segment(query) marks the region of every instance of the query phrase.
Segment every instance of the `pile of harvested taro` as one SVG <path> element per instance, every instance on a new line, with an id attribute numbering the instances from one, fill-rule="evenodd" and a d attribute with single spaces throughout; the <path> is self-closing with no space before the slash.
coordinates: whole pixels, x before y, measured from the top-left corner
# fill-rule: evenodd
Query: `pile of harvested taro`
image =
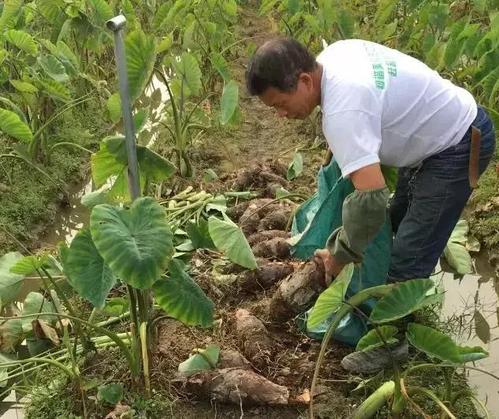
<path id="1" fill-rule="evenodd" d="M 290 222 L 297 205 L 290 200 L 274 200 L 276 188 L 289 186 L 283 175 L 283 169 L 277 165 L 259 165 L 250 169 L 243 169 L 227 180 L 225 185 L 237 190 L 258 190 L 261 197 L 240 203 L 228 210 L 227 215 L 241 227 L 257 259 L 258 269 L 249 271 L 225 260 L 215 258 L 205 251 L 197 251 L 192 260 L 192 276 L 216 304 L 215 327 L 208 329 L 191 329 L 172 319 L 158 321 L 157 332 L 158 343 L 155 362 L 159 364 L 155 371 L 172 372 L 169 388 L 182 399 L 234 405 L 238 407 L 261 406 L 252 411 L 259 417 L 273 417 L 265 407 L 280 405 L 288 407 L 297 412 L 306 410 L 310 398 L 309 390 L 321 342 L 312 340 L 299 330 L 295 317 L 309 308 L 323 289 L 324 268 L 313 260 L 305 262 L 291 259 L 288 241 Z M 321 370 L 321 376 L 315 397 L 318 406 L 340 404 L 344 410 L 349 408 L 344 398 L 350 388 L 347 375 L 340 365 L 340 360 L 350 349 L 338 344 L 331 344 Z M 186 376 L 177 371 L 179 364 L 186 360 L 194 351 L 213 345 L 220 347 L 219 360 L 213 369 Z"/>

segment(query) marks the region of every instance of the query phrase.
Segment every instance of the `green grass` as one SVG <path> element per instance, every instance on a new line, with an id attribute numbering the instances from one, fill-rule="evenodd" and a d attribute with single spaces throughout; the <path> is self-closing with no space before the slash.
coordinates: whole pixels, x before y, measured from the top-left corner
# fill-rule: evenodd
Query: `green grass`
<path id="1" fill-rule="evenodd" d="M 124 396 L 121 404 L 129 406 L 133 412 L 133 415 L 124 417 L 135 417 L 157 419 L 170 417 L 173 402 L 170 395 L 153 390 L 152 398 L 147 400 L 136 390 L 131 388 L 126 361 L 120 351 L 115 348 L 101 351 L 97 354 L 89 354 L 80 367 L 84 381 L 87 386 L 86 397 L 87 417 L 102 418 L 113 410 L 113 406 L 97 400 L 97 392 L 100 385 L 112 383 L 122 383 L 124 387 Z M 30 395 L 31 401 L 25 409 L 25 419 L 74 419 L 83 417 L 83 413 L 81 401 L 81 393 L 76 384 L 71 382 L 68 378 L 57 370 L 52 368 L 40 370 L 32 380 Z"/>
<path id="2" fill-rule="evenodd" d="M 476 236 L 491 251 L 499 247 L 499 214 L 496 207 L 491 206 L 489 210 L 472 213 L 470 223 L 470 227 L 472 234 Z M 473 194 L 471 202 L 471 208 L 473 209 L 487 204 L 494 198 L 499 196 L 498 181 L 498 177 L 496 169 L 496 163 L 499 159 L 495 158 L 491 163 L 489 167 L 481 177 L 479 187 Z"/>
<path id="3" fill-rule="evenodd" d="M 71 147 L 57 147 L 44 165 L 40 165 L 50 176 L 54 181 L 48 179 L 27 163 L 18 159 L 6 158 L 0 160 L 0 199 L 2 203 L 0 207 L 0 225 L 16 238 L 31 248 L 37 246 L 37 241 L 46 228 L 53 220 L 61 204 L 64 204 L 67 187 L 73 183 L 81 183 L 87 171 L 89 157 L 88 153 Z M 62 141 L 73 142 L 93 149 L 102 136 L 102 128 L 96 128 L 104 125 L 102 118 L 103 113 L 96 107 L 87 107 L 84 113 L 80 110 L 65 114 L 51 131 L 49 137 L 50 145 Z M 0 249 L 2 253 L 12 249 L 20 250 L 16 242 L 4 231 L 0 230 Z M 1 138 L 0 145 L 0 154 L 7 153 L 14 142 Z"/>

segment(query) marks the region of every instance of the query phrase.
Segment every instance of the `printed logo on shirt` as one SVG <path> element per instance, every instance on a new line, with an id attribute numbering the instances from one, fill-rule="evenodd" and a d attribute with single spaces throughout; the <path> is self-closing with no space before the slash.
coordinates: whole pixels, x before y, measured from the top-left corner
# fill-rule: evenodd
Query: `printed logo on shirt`
<path id="1" fill-rule="evenodd" d="M 364 43 L 364 47 L 372 65 L 374 82 L 376 87 L 381 90 L 385 89 L 387 81 L 387 75 L 393 77 L 397 77 L 397 66 L 396 61 L 392 60 L 387 60 L 379 50 L 375 44 Z"/>

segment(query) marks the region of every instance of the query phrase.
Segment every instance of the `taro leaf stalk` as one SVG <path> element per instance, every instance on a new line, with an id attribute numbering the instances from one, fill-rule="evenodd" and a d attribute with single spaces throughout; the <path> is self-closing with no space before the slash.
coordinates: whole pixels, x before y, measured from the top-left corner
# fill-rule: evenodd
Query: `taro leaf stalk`
<path id="1" fill-rule="evenodd" d="M 208 128 L 203 125 L 191 122 L 193 115 L 203 101 L 212 94 L 209 94 L 195 104 L 194 108 L 189 113 L 184 109 L 185 101 L 185 83 L 189 86 L 188 81 L 184 81 L 187 77 L 200 80 L 201 76 L 198 65 L 194 57 L 189 54 L 183 54 L 182 61 L 189 61 L 189 65 L 185 63 L 182 67 L 186 72 L 179 74 L 181 77 L 180 98 L 178 105 L 172 90 L 167 78 L 160 69 L 156 72 L 161 78 L 167 89 L 170 98 L 169 102 L 172 110 L 173 124 L 173 128 L 163 122 L 163 124 L 173 139 L 178 168 L 181 176 L 189 178 L 193 175 L 192 165 L 189 158 L 188 151 L 192 130 L 198 130 L 198 136 Z M 195 76 L 189 77 L 191 72 Z"/>

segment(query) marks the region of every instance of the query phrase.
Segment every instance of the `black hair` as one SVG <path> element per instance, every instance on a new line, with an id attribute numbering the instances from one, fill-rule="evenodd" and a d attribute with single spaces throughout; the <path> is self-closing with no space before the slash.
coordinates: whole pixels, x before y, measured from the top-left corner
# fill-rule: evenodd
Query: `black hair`
<path id="1" fill-rule="evenodd" d="M 248 92 L 252 95 L 259 95 L 265 92 L 270 86 L 285 92 L 291 92 L 295 90 L 298 82 L 299 75 L 304 72 L 312 72 L 318 66 L 314 56 L 300 43 L 293 38 L 283 37 L 279 37 L 268 41 L 259 48 L 250 60 L 246 73 L 246 84 Z"/>

